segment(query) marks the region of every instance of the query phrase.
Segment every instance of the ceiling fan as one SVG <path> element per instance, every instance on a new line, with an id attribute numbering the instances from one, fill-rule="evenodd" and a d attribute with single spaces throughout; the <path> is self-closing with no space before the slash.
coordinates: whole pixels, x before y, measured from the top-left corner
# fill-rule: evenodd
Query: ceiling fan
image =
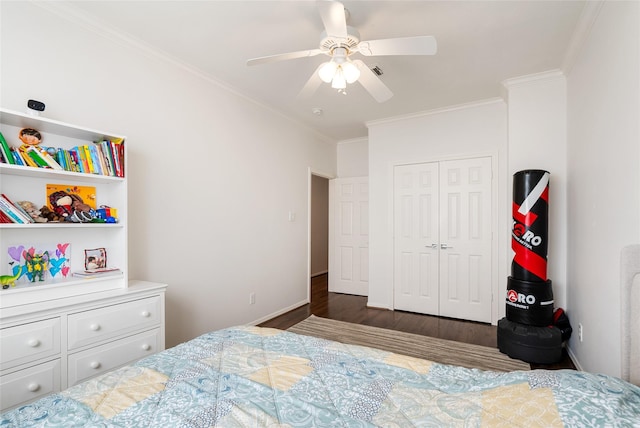
<path id="1" fill-rule="evenodd" d="M 366 56 L 407 55 L 434 55 L 437 51 L 437 42 L 433 36 L 422 36 L 361 41 L 358 31 L 354 28 L 347 25 L 348 12 L 340 2 L 327 0 L 317 0 L 316 3 L 325 29 L 322 33 L 319 48 L 261 57 L 248 60 L 246 64 L 250 66 L 285 60 L 309 57 L 323 54 L 332 58 L 318 67 L 301 91 L 300 96 L 311 96 L 323 82 L 330 83 L 334 89 L 344 92 L 346 85 L 357 81 L 380 103 L 385 102 L 393 96 L 392 92 L 362 60 L 349 58 L 356 53 Z"/>

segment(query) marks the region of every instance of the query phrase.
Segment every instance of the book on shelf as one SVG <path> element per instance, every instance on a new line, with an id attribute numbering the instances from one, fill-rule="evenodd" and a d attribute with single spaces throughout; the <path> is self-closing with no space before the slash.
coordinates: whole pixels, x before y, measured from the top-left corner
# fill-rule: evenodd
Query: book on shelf
<path id="1" fill-rule="evenodd" d="M 90 174 L 103 175 L 124 178 L 124 138 L 105 139 L 67 149 L 51 147 L 24 145 L 14 148 L 8 145 L 0 132 L 0 162 L 15 165 L 60 170 Z"/>
<path id="2" fill-rule="evenodd" d="M 35 163 L 37 167 L 50 168 L 50 167 L 43 158 L 42 158 L 40 153 L 32 146 L 21 146 L 20 149 L 21 150 L 29 156 Z"/>
<path id="3" fill-rule="evenodd" d="M 117 268 L 101 268 L 99 269 L 90 269 L 79 271 L 73 272 L 72 276 L 76 277 L 87 278 L 99 278 L 111 276 L 117 276 L 122 274 L 121 269 Z"/>
<path id="4" fill-rule="evenodd" d="M 0 133 L 0 153 L 1 153 L 5 163 L 10 164 L 14 164 L 16 163 L 11 153 L 11 149 L 1 132 Z"/>
<path id="5" fill-rule="evenodd" d="M 63 192 L 71 196 L 76 196 L 84 203 L 90 206 L 91 208 L 96 209 L 97 207 L 96 186 L 86 186 L 71 184 L 54 184 L 46 183 L 46 204 L 49 209 L 54 210 L 51 199 L 51 195 L 58 192 Z"/>
<path id="6" fill-rule="evenodd" d="M 53 156 L 48 152 L 47 148 L 40 146 L 33 146 L 34 148 L 45 162 L 53 169 L 59 170 L 63 170 L 62 166 L 57 162 Z"/>
<path id="7" fill-rule="evenodd" d="M 23 224 L 33 223 L 35 221 L 27 214 L 26 214 L 22 208 L 15 204 L 4 194 L 0 194 L 0 210 L 14 222 L 14 223 Z"/>
<path id="8" fill-rule="evenodd" d="M 13 220 L 0 209 L 0 223 L 15 223 Z"/>
<path id="9" fill-rule="evenodd" d="M 11 153 L 14 159 L 16 165 L 24 166 L 28 166 L 23 159 L 21 154 L 20 154 L 19 150 L 12 148 L 11 149 Z"/>

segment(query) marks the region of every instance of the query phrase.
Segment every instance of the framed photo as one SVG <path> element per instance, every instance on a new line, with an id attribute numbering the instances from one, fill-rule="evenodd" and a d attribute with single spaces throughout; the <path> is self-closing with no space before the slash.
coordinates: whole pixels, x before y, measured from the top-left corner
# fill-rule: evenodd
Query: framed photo
<path id="1" fill-rule="evenodd" d="M 91 271 L 92 270 L 104 269 L 107 265 L 107 253 L 105 248 L 97 248 L 95 249 L 85 249 L 85 270 Z"/>

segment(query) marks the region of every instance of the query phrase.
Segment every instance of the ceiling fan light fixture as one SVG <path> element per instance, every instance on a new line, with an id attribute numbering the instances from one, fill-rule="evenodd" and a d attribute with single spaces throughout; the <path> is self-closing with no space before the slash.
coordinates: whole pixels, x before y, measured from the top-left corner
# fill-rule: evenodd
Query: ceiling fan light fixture
<path id="1" fill-rule="evenodd" d="M 332 82 L 338 68 L 338 63 L 337 65 L 334 61 L 330 61 L 323 64 L 318 71 L 318 76 L 319 74 L 320 79 L 326 83 Z"/>
<path id="2" fill-rule="evenodd" d="M 338 67 L 332 81 L 332 88 L 337 89 L 345 89 L 347 81 L 346 80 L 343 72 L 342 67 Z"/>
<path id="3" fill-rule="evenodd" d="M 347 83 L 351 84 L 357 81 L 360 76 L 360 71 L 357 66 L 352 63 L 353 62 L 348 61 L 341 65 L 344 77 Z"/>

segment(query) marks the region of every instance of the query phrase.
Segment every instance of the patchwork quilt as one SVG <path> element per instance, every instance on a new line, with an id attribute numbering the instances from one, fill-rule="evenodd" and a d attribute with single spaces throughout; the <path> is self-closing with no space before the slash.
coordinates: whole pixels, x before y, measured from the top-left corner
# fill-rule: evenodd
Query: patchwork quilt
<path id="1" fill-rule="evenodd" d="M 344 344 L 274 329 L 243 326 L 212 332 L 132 364 L 0 415 L 0 427 L 262 427 L 412 427 L 416 426 L 451 427 L 583 427 L 640 427 L 640 388 L 616 378 L 571 370 L 498 373 L 445 365 L 370 348 Z"/>

